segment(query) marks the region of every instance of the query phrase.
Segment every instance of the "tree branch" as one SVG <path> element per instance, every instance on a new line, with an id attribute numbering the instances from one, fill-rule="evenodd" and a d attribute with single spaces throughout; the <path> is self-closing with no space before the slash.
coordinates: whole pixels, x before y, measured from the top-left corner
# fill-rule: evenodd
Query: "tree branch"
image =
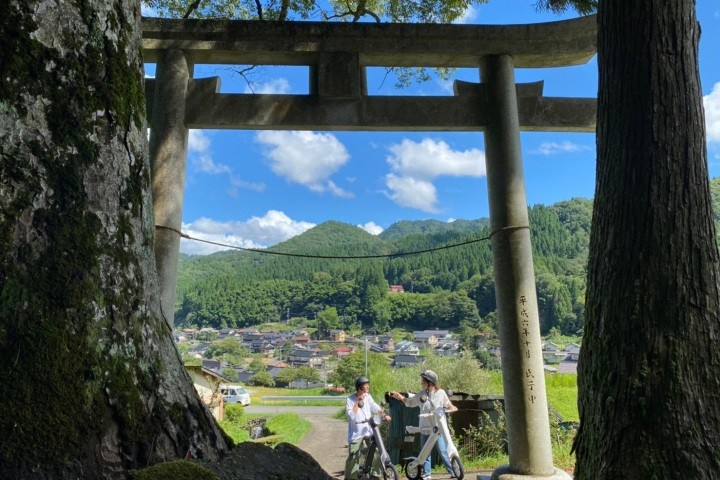
<path id="1" fill-rule="evenodd" d="M 183 19 L 188 19 L 192 13 L 198 9 L 202 0 L 194 0 L 193 3 L 189 5 L 188 9 L 185 14 L 184 13 Z"/>

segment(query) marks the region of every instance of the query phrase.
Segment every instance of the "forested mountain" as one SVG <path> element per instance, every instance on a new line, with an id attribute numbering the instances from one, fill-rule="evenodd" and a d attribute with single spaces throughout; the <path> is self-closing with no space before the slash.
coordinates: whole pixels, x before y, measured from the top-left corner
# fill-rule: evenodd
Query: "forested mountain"
<path id="1" fill-rule="evenodd" d="M 456 328 L 463 322 L 478 329 L 484 323 L 493 328 L 495 303 L 489 224 L 488 218 L 447 223 L 436 221 L 402 221 L 391 226 L 376 237 L 357 227 L 333 221 L 324 223 L 267 250 L 275 252 L 343 258 L 312 258 L 233 251 L 194 257 L 182 256 L 179 269 L 177 324 L 222 327 L 246 326 L 293 317 L 315 318 L 318 313 L 331 310 L 337 314 L 320 316 L 325 328 L 371 329 L 380 333 L 396 326 L 411 328 Z M 588 243 L 592 208 L 591 200 L 577 198 L 549 206 L 537 205 L 529 209 L 542 331 L 546 333 L 553 327 L 571 335 L 582 329 Z M 388 284 L 402 284 L 406 294 L 388 294 Z M 388 254 L 378 259 L 346 258 Z M 431 249 L 426 253 L 406 254 Z"/>
<path id="2" fill-rule="evenodd" d="M 431 234 L 452 232 L 463 233 L 471 233 L 489 225 L 489 219 L 484 218 L 477 220 L 456 220 L 449 223 L 436 220 L 410 221 L 399 221 L 389 227 L 380 233 L 379 237 L 389 241 L 393 241 L 410 235 L 417 234 L 426 235 Z"/>
<path id="3" fill-rule="evenodd" d="M 456 328 L 463 321 L 475 328 L 494 327 L 495 298 L 488 219 L 456 220 L 450 223 L 431 220 L 397 222 L 377 236 L 351 225 L 330 220 L 267 250 L 273 252 L 343 258 L 311 258 L 236 251 L 227 251 L 205 256 L 181 256 L 178 276 L 178 308 L 176 323 L 186 325 L 224 327 L 246 326 L 293 317 L 317 318 L 317 314 L 333 308 L 337 316 L 323 315 L 320 324 L 326 328 L 373 329 L 378 333 L 399 326 L 415 329 L 428 328 Z M 554 327 L 566 334 L 576 334 L 583 328 L 585 280 L 592 209 L 592 200 L 576 198 L 549 206 L 537 205 L 529 209 L 541 328 L 543 335 Z M 720 212 L 720 181 L 720 177 L 710 182 L 714 212 Z M 402 284 L 406 294 L 388 294 L 388 284 Z M 389 255 L 378 259 L 347 259 L 374 255 Z M 408 255 L 403 254 L 438 248 L 431 252 Z M 714 220 L 717 229 L 720 225 L 720 216 L 716 214 Z"/>

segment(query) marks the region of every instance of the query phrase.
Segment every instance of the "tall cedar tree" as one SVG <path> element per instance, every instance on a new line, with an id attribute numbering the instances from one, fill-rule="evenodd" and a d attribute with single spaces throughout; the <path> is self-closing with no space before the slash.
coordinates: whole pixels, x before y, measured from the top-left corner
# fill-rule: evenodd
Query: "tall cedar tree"
<path id="1" fill-rule="evenodd" d="M 579 400 L 581 427 L 576 440 L 576 479 L 720 479 L 720 346 L 720 303 L 718 257 L 711 207 L 706 156 L 704 116 L 698 68 L 698 43 L 700 32 L 693 0 L 600 0 L 598 12 L 598 44 L 599 88 L 597 132 L 597 179 L 589 258 L 585 334 L 579 369 Z"/>
<path id="2" fill-rule="evenodd" d="M 153 245 L 153 227 L 140 51 L 139 3 L 131 0 L 75 0 L 60 3 L 22 0 L 4 0 L 0 5 L 0 173 L 0 359 L 0 479 L 126 478 L 129 469 L 188 455 L 214 459 L 228 448 L 218 426 L 200 401 L 174 347 L 169 329 L 160 316 Z"/>

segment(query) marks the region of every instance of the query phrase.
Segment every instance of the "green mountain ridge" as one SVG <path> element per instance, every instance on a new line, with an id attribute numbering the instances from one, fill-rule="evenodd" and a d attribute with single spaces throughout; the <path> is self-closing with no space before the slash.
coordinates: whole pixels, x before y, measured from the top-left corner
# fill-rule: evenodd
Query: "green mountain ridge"
<path id="1" fill-rule="evenodd" d="M 339 328 L 385 331 L 396 326 L 411 328 L 458 328 L 463 324 L 478 328 L 494 328 L 495 298 L 489 223 L 488 218 L 447 223 L 433 220 L 397 222 L 376 237 L 358 227 L 335 221 L 326 222 L 267 250 L 276 252 L 335 257 L 355 257 L 369 255 L 391 255 L 383 258 L 308 258 L 239 251 L 222 252 L 204 256 L 180 256 L 176 324 L 200 326 L 246 326 L 293 317 L 315 318 L 318 313 L 336 309 L 322 318 L 340 318 Z M 584 326 L 584 303 L 592 207 L 590 199 L 574 198 L 547 206 L 535 205 L 528 208 L 541 330 L 544 334 L 554 328 L 565 334 L 577 334 Z M 710 183 L 714 212 L 720 212 L 720 178 Z M 407 293 L 400 295 L 388 294 L 388 284 L 401 284 Z M 436 248 L 433 252 L 404 256 L 399 254 Z M 717 230 L 720 217 L 713 217 Z"/>

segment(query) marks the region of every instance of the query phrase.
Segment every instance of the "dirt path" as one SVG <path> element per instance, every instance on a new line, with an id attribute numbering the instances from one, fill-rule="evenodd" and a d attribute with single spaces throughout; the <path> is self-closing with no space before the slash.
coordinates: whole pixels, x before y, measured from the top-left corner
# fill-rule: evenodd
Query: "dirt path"
<path id="1" fill-rule="evenodd" d="M 286 411 L 293 411 L 312 424 L 312 430 L 299 442 L 298 447 L 310 454 L 321 466 L 327 473 L 337 479 L 344 479 L 344 465 L 347 454 L 347 421 L 334 419 L 333 415 L 338 411 L 340 407 L 310 407 L 298 406 L 294 407 L 278 406 L 254 406 L 245 407 L 249 413 L 280 413 Z M 490 480 L 491 470 L 484 471 L 466 471 L 465 480 Z M 435 472 L 432 476 L 434 480 L 444 480 L 449 479 L 449 475 Z M 400 472 L 401 479 L 405 479 L 404 473 Z"/>
<path id="2" fill-rule="evenodd" d="M 331 414 L 304 414 L 303 418 L 311 422 L 312 430 L 299 442 L 298 447 L 307 452 L 332 476 L 341 480 L 344 476 L 344 466 L 347 455 L 347 421 L 332 418 Z M 336 407 L 333 413 L 337 411 Z"/>
<path id="3" fill-rule="evenodd" d="M 344 478 L 344 466 L 347 455 L 347 421 L 332 418 L 342 407 L 308 406 L 270 406 L 252 405 L 245 408 L 248 413 L 280 413 L 288 411 L 295 412 L 313 425 L 311 431 L 299 442 L 298 447 L 310 454 L 329 475 L 340 479 Z"/>

